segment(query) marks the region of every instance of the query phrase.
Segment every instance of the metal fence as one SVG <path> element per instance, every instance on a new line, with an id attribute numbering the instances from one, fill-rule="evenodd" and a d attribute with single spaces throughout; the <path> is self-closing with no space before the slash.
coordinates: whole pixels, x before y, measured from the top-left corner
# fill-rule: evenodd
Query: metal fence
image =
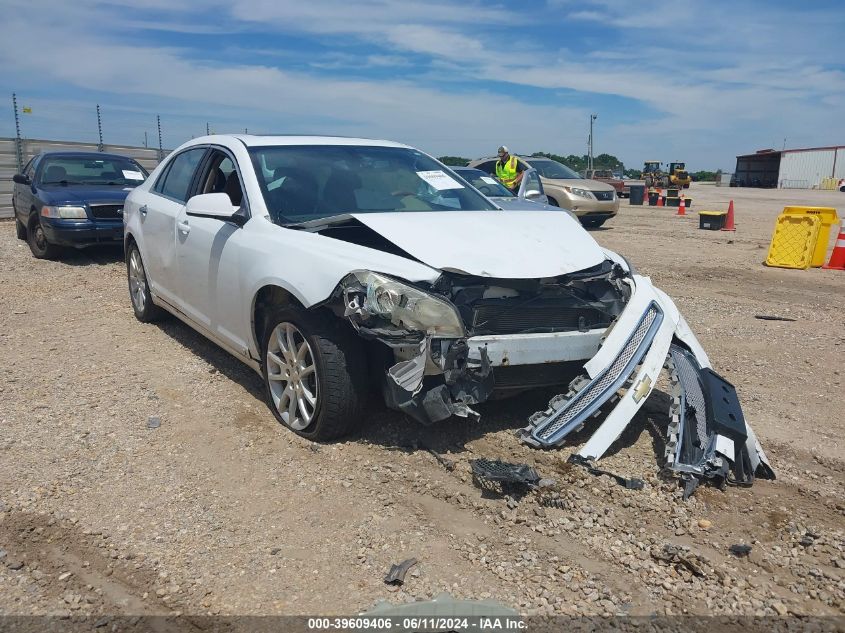
<path id="1" fill-rule="evenodd" d="M 780 188 L 785 189 L 810 189 L 810 184 L 808 180 L 798 179 L 782 179 L 779 184 Z"/>
<path id="2" fill-rule="evenodd" d="M 33 139 L 20 139 L 21 163 L 25 165 L 30 159 L 41 152 L 52 151 L 100 151 L 125 155 L 133 158 L 151 172 L 159 162 L 159 150 L 155 148 L 105 144 Z M 13 214 L 12 203 L 13 175 L 19 171 L 16 143 L 19 141 L 14 137 L 0 138 L 0 218 L 10 218 Z M 166 156 L 170 150 L 164 150 L 161 155 Z"/>

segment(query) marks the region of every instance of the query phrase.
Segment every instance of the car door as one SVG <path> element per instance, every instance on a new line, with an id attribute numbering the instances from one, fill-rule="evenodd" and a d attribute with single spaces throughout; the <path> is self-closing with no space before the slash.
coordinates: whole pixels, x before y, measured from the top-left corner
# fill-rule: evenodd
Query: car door
<path id="1" fill-rule="evenodd" d="M 176 217 L 184 207 L 192 189 L 198 167 L 207 150 L 207 147 L 192 147 L 172 157 L 139 209 L 145 252 L 142 253 L 149 283 L 154 293 L 181 310 L 183 309 L 179 299 L 178 266 L 176 258 Z"/>
<path id="2" fill-rule="evenodd" d="M 545 204 L 549 201 L 545 194 L 542 183 L 536 169 L 531 168 L 524 171 L 518 194 L 520 198 Z"/>
<path id="3" fill-rule="evenodd" d="M 177 236 L 176 243 L 179 284 L 179 296 L 183 310 L 188 317 L 205 328 L 222 342 L 229 345 L 239 352 L 246 353 L 247 346 L 246 333 L 242 331 L 243 298 L 240 280 L 241 271 L 240 254 L 245 237 L 243 229 L 234 223 L 215 218 L 188 216 L 184 207 L 178 211 L 176 223 Z M 226 149 L 213 147 L 204 161 L 197 184 L 196 193 L 227 193 L 231 199 L 233 212 L 239 209 L 248 216 L 248 204 L 244 196 L 240 173 L 234 157 Z"/>
<path id="4" fill-rule="evenodd" d="M 29 213 L 32 208 L 39 208 L 36 196 L 33 192 L 35 188 L 34 177 L 35 179 L 35 169 L 40 159 L 39 155 L 29 161 L 21 173 L 30 180 L 30 184 L 13 183 L 13 187 L 12 206 L 17 218 L 25 225 L 27 224 Z"/>

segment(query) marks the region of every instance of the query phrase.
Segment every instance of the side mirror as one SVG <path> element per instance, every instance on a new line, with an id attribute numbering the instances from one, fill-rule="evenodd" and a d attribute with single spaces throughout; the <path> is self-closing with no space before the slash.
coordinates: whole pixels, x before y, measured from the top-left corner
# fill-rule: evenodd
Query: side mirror
<path id="1" fill-rule="evenodd" d="M 26 176 L 22 174 L 13 174 L 13 182 L 19 184 L 27 185 L 31 184 L 30 179 Z"/>
<path id="2" fill-rule="evenodd" d="M 244 216 L 237 214 L 237 210 L 234 209 L 229 195 L 225 193 L 209 193 L 194 196 L 188 200 L 186 207 L 186 214 L 190 216 L 217 219 L 224 221 L 231 221 L 242 227 L 246 219 Z"/>
<path id="3" fill-rule="evenodd" d="M 536 198 L 542 195 L 540 191 L 538 190 L 530 189 L 532 190 L 527 190 L 525 193 L 525 197 L 529 199 L 534 198 Z"/>

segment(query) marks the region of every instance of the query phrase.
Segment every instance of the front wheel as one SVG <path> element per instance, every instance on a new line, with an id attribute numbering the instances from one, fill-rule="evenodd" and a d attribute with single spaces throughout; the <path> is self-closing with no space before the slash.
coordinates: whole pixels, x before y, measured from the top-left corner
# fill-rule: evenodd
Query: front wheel
<path id="1" fill-rule="evenodd" d="M 146 323 L 158 320 L 164 315 L 164 310 L 153 303 L 141 255 L 137 245 L 133 243 L 129 248 L 126 257 L 128 284 L 131 301 L 136 318 L 140 321 Z"/>
<path id="2" fill-rule="evenodd" d="M 547 196 L 548 200 L 548 204 L 551 206 L 560 208 L 559 207 L 559 205 L 555 199 Z"/>
<path id="3" fill-rule="evenodd" d="M 367 370 L 365 352 L 359 340 L 340 323 L 324 315 L 290 307 L 279 307 L 272 312 L 266 321 L 262 350 L 262 367 L 268 403 L 277 420 L 301 436 L 314 441 L 328 441 L 347 435 L 357 427 L 362 416 L 367 396 Z"/>
<path id="4" fill-rule="evenodd" d="M 597 228 L 602 226 L 606 222 L 606 218 L 602 219 L 586 219 L 582 220 L 582 225 L 586 228 Z"/>
<path id="5" fill-rule="evenodd" d="M 34 257 L 40 259 L 56 259 L 60 253 L 60 247 L 54 244 L 49 243 L 40 221 L 39 216 L 33 213 L 30 217 L 27 228 L 26 235 L 27 242 Z"/>
<path id="6" fill-rule="evenodd" d="M 27 240 L 27 231 L 25 226 L 16 216 L 15 221 L 16 235 L 17 239 L 22 240 Z"/>

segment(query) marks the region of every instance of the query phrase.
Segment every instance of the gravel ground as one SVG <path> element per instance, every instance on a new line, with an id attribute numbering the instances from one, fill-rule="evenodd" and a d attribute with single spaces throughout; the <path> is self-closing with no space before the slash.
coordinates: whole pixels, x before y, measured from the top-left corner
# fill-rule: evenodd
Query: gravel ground
<path id="1" fill-rule="evenodd" d="M 736 384 L 746 411 L 780 478 L 758 482 L 751 489 L 702 487 L 685 503 L 676 482 L 659 473 L 669 399 L 657 391 L 602 463 L 610 470 L 645 479 L 645 490 L 633 491 L 564 463 L 586 434 L 559 451 L 539 452 L 520 445 L 512 434 L 555 393 L 537 392 L 482 406 L 480 424 L 454 419 L 428 429 L 376 407 L 359 434 L 343 442 L 315 446 L 284 430 L 265 407 L 259 377 L 175 319 L 151 326 L 136 322 L 130 307 L 121 252 L 102 250 L 73 253 L 61 262 L 36 261 L 7 221 L 0 228 L 0 614 L 56 614 L 65 617 L 164 614 L 354 614 L 380 601 L 403 602 L 430 598 L 444 590 L 459 598 L 494 598 L 527 614 L 611 615 L 615 614 L 842 615 L 845 609 L 845 520 L 843 441 L 845 398 L 841 373 L 845 356 L 845 272 L 776 270 L 762 265 L 776 214 L 787 204 L 842 204 L 845 195 L 832 192 L 753 191 L 693 185 L 694 208 L 726 208 L 728 196 L 736 197 L 737 233 L 699 231 L 696 217 L 674 218 L 674 210 L 627 206 L 595 238 L 622 253 L 675 299 L 719 371 Z M 467 461 L 478 456 L 526 462 L 557 481 L 557 507 L 544 507 L 536 496 L 507 497 L 480 491 L 472 482 Z M 399 589 L 382 582 L 390 565 L 412 556 L 420 561 Z M 734 557 L 728 547 L 741 543 L 753 546 L 748 557 Z M 755 315 L 787 316 L 795 322 L 758 320 Z M 160 418 L 159 428 L 147 428 L 150 416 Z M 455 465 L 446 469 L 430 449 Z"/>

